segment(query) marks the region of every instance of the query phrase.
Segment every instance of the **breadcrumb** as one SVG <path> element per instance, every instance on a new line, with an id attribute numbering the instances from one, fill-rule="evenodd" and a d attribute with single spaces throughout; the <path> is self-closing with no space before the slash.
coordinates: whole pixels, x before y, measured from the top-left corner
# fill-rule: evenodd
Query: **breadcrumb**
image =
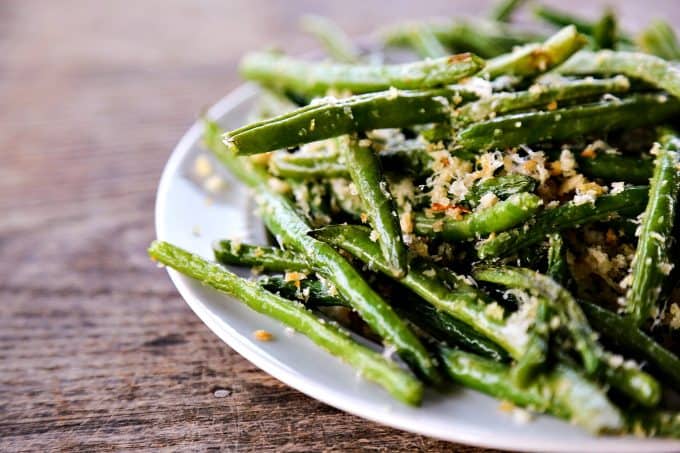
<path id="1" fill-rule="evenodd" d="M 670 320 L 669 324 L 672 329 L 676 330 L 680 329 L 680 307 L 677 303 L 673 303 L 670 307 L 669 311 L 670 315 Z"/>
<path id="2" fill-rule="evenodd" d="M 212 175 L 213 171 L 212 163 L 207 156 L 202 154 L 197 156 L 193 164 L 193 171 L 195 175 L 199 178 L 204 179 Z"/>
<path id="3" fill-rule="evenodd" d="M 221 192 L 226 188 L 226 184 L 224 180 L 218 175 L 212 175 L 206 179 L 203 183 L 203 188 L 208 192 L 212 194 L 216 194 Z"/>
<path id="4" fill-rule="evenodd" d="M 253 332 L 254 338 L 259 341 L 266 342 L 273 340 L 273 336 L 270 332 L 263 330 L 260 329 Z"/>

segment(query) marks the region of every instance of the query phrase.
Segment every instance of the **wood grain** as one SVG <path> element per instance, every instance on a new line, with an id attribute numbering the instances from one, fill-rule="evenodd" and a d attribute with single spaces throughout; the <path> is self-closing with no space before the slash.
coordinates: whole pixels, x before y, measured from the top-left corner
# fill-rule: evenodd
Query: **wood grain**
<path id="1" fill-rule="evenodd" d="M 437 450 L 479 451 L 393 430 L 343 413 L 296 392 L 255 368 L 223 344 L 189 311 L 164 274 L 149 263 L 144 249 L 153 238 L 153 205 L 159 174 L 175 142 L 202 110 L 238 84 L 234 66 L 244 50 L 282 42 L 291 53 L 309 49 L 314 44 L 295 29 L 300 12 L 315 12 L 332 16 L 354 35 L 364 34 L 376 24 L 424 15 L 476 14 L 480 9 L 480 1 L 391 2 L 337 1 L 332 2 L 239 0 L 223 1 L 144 0 L 135 2 L 41 1 L 4 0 L 0 5 L 0 334 L 0 451 L 164 449 L 201 450 Z M 679 19 L 676 3 L 648 1 L 620 7 L 629 26 L 653 15 L 664 15 L 670 21 Z M 585 11 L 597 11 L 597 2 L 578 1 Z"/>

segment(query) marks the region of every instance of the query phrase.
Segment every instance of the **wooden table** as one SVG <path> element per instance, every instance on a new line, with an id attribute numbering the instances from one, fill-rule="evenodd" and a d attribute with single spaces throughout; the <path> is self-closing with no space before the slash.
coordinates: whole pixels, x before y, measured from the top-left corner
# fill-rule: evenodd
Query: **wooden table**
<path id="1" fill-rule="evenodd" d="M 234 353 L 203 325 L 180 298 L 167 277 L 146 259 L 145 248 L 154 237 L 153 206 L 159 174 L 174 144 L 201 111 L 239 83 L 235 71 L 239 56 L 246 50 L 277 43 L 293 53 L 312 48 L 313 42 L 295 29 L 300 12 L 317 12 L 333 17 L 355 36 L 368 32 L 374 24 L 427 15 L 481 12 L 479 1 L 390 2 L 344 1 L 333 2 L 237 0 L 151 0 L 116 2 L 6 0 L 0 3 L 0 346 L 0 451 L 148 448 L 251 450 L 440 450 L 479 451 L 393 430 L 352 416 L 311 399 L 273 379 Z M 658 14 L 678 22 L 677 2 L 633 2 L 625 11 L 626 24 Z M 596 11 L 598 6 L 582 0 L 583 11 Z"/>

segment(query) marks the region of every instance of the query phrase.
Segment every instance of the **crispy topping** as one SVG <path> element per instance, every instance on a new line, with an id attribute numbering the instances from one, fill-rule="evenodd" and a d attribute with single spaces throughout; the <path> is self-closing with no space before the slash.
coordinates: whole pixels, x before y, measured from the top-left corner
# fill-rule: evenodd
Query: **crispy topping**
<path id="1" fill-rule="evenodd" d="M 254 338 L 259 341 L 266 342 L 273 340 L 273 336 L 270 332 L 263 330 L 257 330 L 253 332 L 253 334 Z"/>

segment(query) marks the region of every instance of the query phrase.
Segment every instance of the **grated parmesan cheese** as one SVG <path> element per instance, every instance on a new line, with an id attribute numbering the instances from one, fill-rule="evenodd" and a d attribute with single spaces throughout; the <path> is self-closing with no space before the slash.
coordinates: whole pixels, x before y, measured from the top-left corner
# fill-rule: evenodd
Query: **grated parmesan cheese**
<path id="1" fill-rule="evenodd" d="M 276 178 L 268 178 L 268 186 L 276 192 L 283 194 L 287 193 L 291 191 L 290 185 L 286 182 L 280 179 Z"/>
<path id="2" fill-rule="evenodd" d="M 671 328 L 675 330 L 680 329 L 680 307 L 677 303 L 673 303 L 670 307 L 669 311 L 670 315 L 670 320 L 669 324 Z"/>
<path id="3" fill-rule="evenodd" d="M 492 192 L 487 192 L 486 194 L 481 197 L 479 204 L 479 209 L 486 209 L 491 207 L 495 205 L 499 200 L 498 196 Z"/>
<path id="4" fill-rule="evenodd" d="M 625 183 L 623 182 L 615 182 L 611 183 L 611 194 L 618 194 L 623 192 L 625 188 Z"/>
<path id="5" fill-rule="evenodd" d="M 413 251 L 417 256 L 423 257 L 427 257 L 429 256 L 427 244 L 419 237 L 414 237 L 414 238 L 409 246 L 409 250 Z"/>
<path id="6" fill-rule="evenodd" d="M 403 212 L 400 217 L 400 226 L 403 233 L 408 234 L 413 233 L 414 229 L 414 225 L 413 218 L 412 214 L 410 210 Z"/>
<path id="7" fill-rule="evenodd" d="M 575 158 L 572 152 L 568 149 L 563 149 L 560 154 L 559 160 L 562 176 L 569 177 L 575 175 L 577 166 Z"/>
<path id="8" fill-rule="evenodd" d="M 206 179 L 203 183 L 203 188 L 212 194 L 217 194 L 224 190 L 226 186 L 225 182 L 220 176 L 216 175 L 212 175 Z"/>
<path id="9" fill-rule="evenodd" d="M 674 264 L 669 263 L 667 262 L 663 262 L 665 263 L 660 263 L 659 262 L 658 267 L 661 273 L 665 275 L 669 275 L 674 267 Z"/>
<path id="10" fill-rule="evenodd" d="M 265 342 L 271 341 L 273 339 L 273 335 L 269 332 L 261 329 L 253 332 L 253 334 L 256 340 L 260 341 Z"/>
<path id="11" fill-rule="evenodd" d="M 436 276 L 436 272 L 435 269 L 431 268 L 422 272 L 424 275 L 430 278 L 434 278 Z"/>
<path id="12" fill-rule="evenodd" d="M 576 187 L 576 194 L 573 200 L 574 204 L 579 205 L 587 203 L 594 203 L 598 197 L 606 191 L 606 188 L 596 183 L 592 182 L 585 182 L 585 178 L 582 178 L 578 185 Z"/>
<path id="13" fill-rule="evenodd" d="M 502 321 L 504 316 L 504 311 L 503 307 L 496 302 L 492 302 L 486 306 L 484 312 L 488 317 L 497 321 Z"/>
<path id="14" fill-rule="evenodd" d="M 625 289 L 629 288 L 631 286 L 633 278 L 633 276 L 632 274 L 628 274 L 627 276 L 622 279 L 619 283 L 620 288 Z"/>
<path id="15" fill-rule="evenodd" d="M 207 156 L 202 154 L 197 156 L 193 164 L 193 171 L 195 175 L 199 178 L 204 179 L 210 176 L 213 172 L 213 168 L 211 163 Z"/>

